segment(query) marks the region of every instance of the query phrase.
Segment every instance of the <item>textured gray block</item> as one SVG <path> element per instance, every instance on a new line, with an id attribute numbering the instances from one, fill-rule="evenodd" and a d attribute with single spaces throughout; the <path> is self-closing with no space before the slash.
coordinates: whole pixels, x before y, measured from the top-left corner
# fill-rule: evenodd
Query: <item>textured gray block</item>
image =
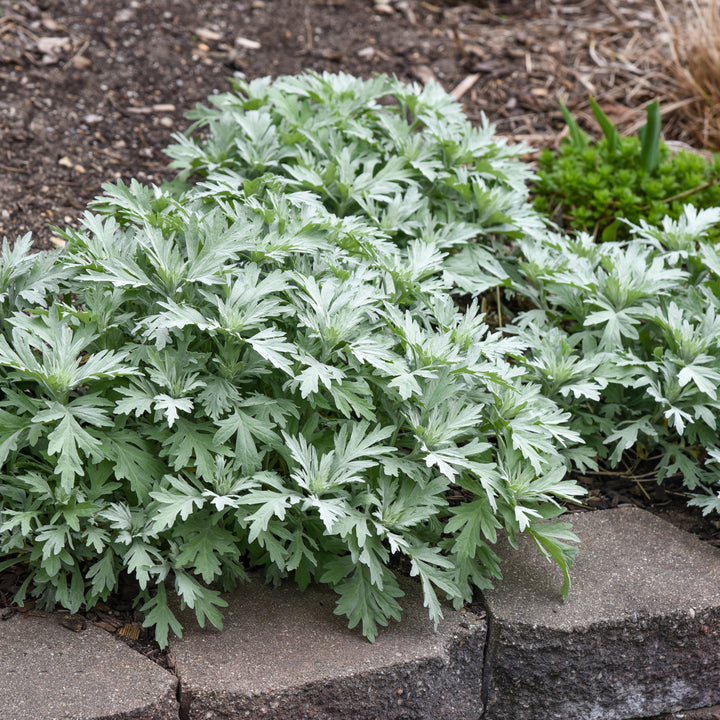
<path id="1" fill-rule="evenodd" d="M 293 584 L 274 589 L 254 581 L 227 597 L 230 604 L 224 612 L 224 630 L 199 629 L 189 615 L 183 615 L 187 629 L 182 639 L 171 641 L 171 650 L 181 684 L 181 716 L 190 720 L 214 720 L 222 718 L 264 718 L 276 720 L 392 720 L 396 718 L 423 720 L 477 720 L 481 714 L 481 685 L 485 624 L 478 616 L 448 610 L 436 634 L 418 595 L 406 599 L 402 622 L 381 631 L 374 645 L 368 642 L 357 632 L 347 630 L 345 619 L 334 615 L 335 595 L 325 589 L 310 588 L 301 594 Z"/>
<path id="2" fill-rule="evenodd" d="M 720 702 L 720 551 L 647 512 L 632 507 L 572 515 L 574 529 L 582 541 L 572 574 L 573 585 L 568 603 L 560 601 L 561 573 L 534 551 L 528 538 L 522 538 L 519 552 L 512 550 L 506 542 L 498 545 L 504 577 L 494 590 L 484 593 L 489 616 L 484 693 L 487 720 L 620 720 L 707 706 Z"/>
<path id="3" fill-rule="evenodd" d="M 58 616 L 41 617 L 17 615 L 0 623 L 0 720 L 178 720 L 177 679 L 153 662 L 92 624 L 77 634 L 60 625 Z"/>
<path id="4" fill-rule="evenodd" d="M 716 706 L 684 711 L 662 714 L 648 720 L 720 720 L 720 704 Z"/>

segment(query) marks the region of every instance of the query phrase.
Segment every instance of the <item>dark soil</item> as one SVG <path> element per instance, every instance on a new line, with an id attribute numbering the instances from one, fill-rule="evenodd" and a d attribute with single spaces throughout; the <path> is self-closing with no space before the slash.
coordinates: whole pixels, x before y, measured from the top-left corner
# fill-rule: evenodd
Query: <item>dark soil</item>
<path id="1" fill-rule="evenodd" d="M 39 250 L 53 245 L 52 225 L 72 224 L 105 182 L 119 178 L 158 183 L 169 177 L 163 152 L 173 133 L 186 128 L 185 113 L 211 93 L 229 90 L 228 76 L 260 77 L 311 70 L 350 73 L 366 77 L 378 72 L 392 73 L 404 80 L 425 82 L 432 77 L 461 97 L 470 118 L 478 121 L 484 112 L 501 133 L 539 146 L 556 143 L 563 124 L 557 105 L 560 97 L 582 117 L 586 117 L 588 93 L 594 94 L 609 116 L 627 130 L 643 117 L 642 106 L 669 86 L 662 67 L 667 58 L 667 33 L 657 16 L 654 0 L 582 0 L 477 0 L 463 3 L 444 0 L 159 0 L 155 2 L 100 0 L 0 0 L 0 235 L 13 239 L 31 230 Z M 682 0 L 667 1 L 669 11 Z"/>
<path id="2" fill-rule="evenodd" d="M 644 119 L 644 105 L 658 96 L 669 99 L 672 87 L 666 72 L 668 33 L 658 17 L 654 0 L 477 0 L 468 3 L 443 0 L 159 0 L 155 2 L 102 0 L 0 0 L 0 236 L 11 240 L 30 231 L 39 251 L 59 243 L 51 226 L 73 225 L 104 182 L 133 178 L 155 184 L 171 177 L 163 150 L 186 125 L 185 113 L 212 93 L 229 90 L 227 76 L 253 78 L 308 70 L 346 72 L 365 77 L 379 72 L 392 73 L 404 80 L 424 83 L 433 77 L 461 100 L 473 122 L 485 114 L 503 135 L 540 147 L 557 145 L 564 124 L 557 103 L 561 97 L 589 129 L 587 97 L 591 93 L 622 131 L 635 130 Z M 642 506 L 720 546 L 719 524 L 686 507 L 680 484 L 663 489 L 631 474 L 581 478 L 591 492 L 583 510 L 631 502 Z M 134 643 L 139 650 L 167 665 L 167 659 L 141 630 L 135 642 L 140 620 L 119 595 L 82 618 L 62 620 L 71 628 L 90 620 Z M 7 607 L 21 579 L 10 571 L 0 574 L 0 608 Z M 666 139 L 687 140 L 682 126 L 670 114 L 665 118 Z M 680 14 L 681 0 L 667 1 L 668 12 Z"/>

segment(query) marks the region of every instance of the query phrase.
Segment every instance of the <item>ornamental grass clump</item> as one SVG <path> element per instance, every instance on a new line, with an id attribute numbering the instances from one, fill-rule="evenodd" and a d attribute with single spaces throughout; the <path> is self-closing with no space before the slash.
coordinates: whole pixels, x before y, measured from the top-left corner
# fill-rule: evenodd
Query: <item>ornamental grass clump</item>
<path id="1" fill-rule="evenodd" d="M 527 170 L 488 125 L 476 130 L 438 86 L 408 87 L 385 77 L 366 82 L 340 74 L 238 83 L 235 92 L 211 98 L 213 108 L 197 108 L 193 129 L 168 150 L 181 175 L 167 188 L 110 184 L 77 230 L 65 231 L 66 249 L 47 255 L 31 254 L 29 236 L 3 248 L 0 267 L 0 568 L 22 566 L 28 574 L 15 600 L 32 596 L 43 607 L 87 608 L 115 593 L 124 572 L 137 583 L 136 603 L 162 646 L 180 629 L 175 606 L 192 608 L 200 624 L 221 626 L 222 590 L 232 589 L 254 569 L 273 582 L 292 577 L 302 589 L 313 581 L 331 586 L 338 594 L 337 610 L 370 639 L 401 612 L 400 568 L 419 578 L 430 617 L 437 623 L 445 598 L 459 606 L 501 573 L 492 547 L 498 531 L 530 533 L 541 551 L 559 563 L 566 577 L 575 550 L 568 525 L 557 520 L 562 503 L 582 493 L 565 471 L 592 460 L 563 407 L 544 395 L 535 367 L 522 361 L 528 340 L 489 330 L 475 300 L 485 289 L 510 285 L 516 262 L 505 249 L 515 240 L 542 236 L 544 226 L 527 202 Z M 464 311 L 452 300 L 462 293 Z"/>
<path id="2" fill-rule="evenodd" d="M 720 70 L 720 2 L 713 0 L 701 4 L 694 0 L 685 3 L 685 18 L 677 23 L 671 22 L 662 0 L 656 0 L 660 14 L 670 34 L 669 49 L 668 74 L 675 82 L 675 93 L 678 99 L 678 114 L 682 117 L 684 130 L 702 147 L 708 147 L 715 151 L 720 150 L 720 90 L 716 79 Z"/>

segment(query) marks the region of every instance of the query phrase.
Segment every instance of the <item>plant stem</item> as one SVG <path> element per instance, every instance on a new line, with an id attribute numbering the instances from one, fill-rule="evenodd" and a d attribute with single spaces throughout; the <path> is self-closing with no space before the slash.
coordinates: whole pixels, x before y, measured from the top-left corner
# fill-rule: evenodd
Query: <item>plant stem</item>
<path id="1" fill-rule="evenodd" d="M 684 198 L 708 188 L 715 184 L 716 180 L 711 180 L 698 186 L 682 192 L 668 198 L 661 200 L 661 202 L 666 204 L 679 199 Z"/>

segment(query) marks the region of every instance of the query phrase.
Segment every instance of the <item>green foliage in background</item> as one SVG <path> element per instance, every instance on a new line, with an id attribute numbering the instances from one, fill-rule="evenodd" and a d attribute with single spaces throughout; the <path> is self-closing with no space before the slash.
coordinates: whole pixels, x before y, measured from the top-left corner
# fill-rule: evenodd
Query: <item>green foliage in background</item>
<path id="1" fill-rule="evenodd" d="M 628 237 L 627 226 L 619 221 L 622 217 L 636 224 L 642 219 L 653 225 L 659 225 L 665 215 L 677 220 L 686 204 L 704 208 L 720 205 L 720 155 L 709 161 L 697 154 L 685 150 L 672 154 L 660 139 L 660 110 L 656 101 L 647 109 L 647 121 L 636 137 L 622 137 L 595 101 L 591 99 L 591 108 L 603 132 L 603 137 L 594 143 L 562 105 L 562 110 L 569 129 L 569 136 L 562 141 L 559 154 L 547 148 L 538 156 L 539 178 L 533 189 L 535 208 L 551 217 L 563 228 L 584 231 L 602 240 L 624 239 Z"/>

